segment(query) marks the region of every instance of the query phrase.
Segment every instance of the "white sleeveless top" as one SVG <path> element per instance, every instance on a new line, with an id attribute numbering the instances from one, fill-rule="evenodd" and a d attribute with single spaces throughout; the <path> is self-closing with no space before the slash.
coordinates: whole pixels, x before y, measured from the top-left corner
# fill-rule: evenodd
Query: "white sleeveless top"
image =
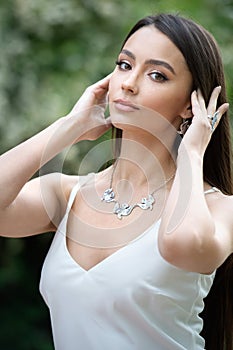
<path id="1" fill-rule="evenodd" d="M 185 271 L 166 262 L 160 255 L 157 244 L 157 237 L 160 221 L 156 222 L 153 226 L 138 238 L 120 249 L 87 271 L 82 268 L 70 255 L 66 245 L 66 227 L 68 215 L 80 185 L 78 184 L 72 190 L 65 215 L 59 226 L 43 266 L 40 284 L 40 291 L 50 310 L 53 337 L 56 350 L 188 350 L 203 350 L 205 346 L 203 338 L 199 335 L 203 324 L 202 320 L 198 315 L 203 309 L 203 298 L 209 293 L 215 274 L 205 275 Z"/>

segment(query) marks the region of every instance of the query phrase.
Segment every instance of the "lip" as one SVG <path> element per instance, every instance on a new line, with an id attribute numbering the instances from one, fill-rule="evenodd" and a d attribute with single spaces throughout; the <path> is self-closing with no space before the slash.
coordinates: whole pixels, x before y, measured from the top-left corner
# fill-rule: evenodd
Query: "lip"
<path id="1" fill-rule="evenodd" d="M 135 105 L 129 101 L 121 99 L 117 99 L 114 101 L 116 108 L 117 106 L 117 109 L 124 111 L 130 112 L 132 111 L 139 110 L 139 108 Z"/>

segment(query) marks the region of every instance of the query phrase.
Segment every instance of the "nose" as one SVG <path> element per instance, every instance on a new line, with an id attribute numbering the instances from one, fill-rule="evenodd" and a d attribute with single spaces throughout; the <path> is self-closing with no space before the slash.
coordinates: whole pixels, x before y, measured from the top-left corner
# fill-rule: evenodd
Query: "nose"
<path id="1" fill-rule="evenodd" d="M 128 92 L 132 94 L 137 94 L 139 90 L 137 82 L 137 77 L 133 74 L 129 76 L 122 82 L 122 89 L 123 91 Z"/>

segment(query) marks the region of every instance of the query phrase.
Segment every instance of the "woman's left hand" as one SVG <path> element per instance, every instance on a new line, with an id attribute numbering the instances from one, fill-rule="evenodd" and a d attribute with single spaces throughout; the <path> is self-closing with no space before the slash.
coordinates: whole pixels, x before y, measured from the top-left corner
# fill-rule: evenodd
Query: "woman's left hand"
<path id="1" fill-rule="evenodd" d="M 183 138 L 180 147 L 185 146 L 186 151 L 189 150 L 198 151 L 199 155 L 203 156 L 213 133 L 217 127 L 222 117 L 229 107 L 229 104 L 227 103 L 222 104 L 216 111 L 217 102 L 219 95 L 221 91 L 221 87 L 216 87 L 212 93 L 207 107 L 206 105 L 203 96 L 200 90 L 194 91 L 191 96 L 192 110 L 193 116 L 192 123 L 185 134 Z"/>

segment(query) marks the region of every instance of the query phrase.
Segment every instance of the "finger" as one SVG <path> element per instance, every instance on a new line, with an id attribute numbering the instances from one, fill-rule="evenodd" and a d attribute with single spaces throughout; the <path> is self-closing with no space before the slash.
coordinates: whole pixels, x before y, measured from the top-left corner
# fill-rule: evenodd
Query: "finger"
<path id="1" fill-rule="evenodd" d="M 216 110 L 218 98 L 221 91 L 221 86 L 219 86 L 215 88 L 214 89 L 212 92 L 207 109 L 207 114 L 210 115 L 214 114 Z"/>
<path id="2" fill-rule="evenodd" d="M 192 92 L 191 97 L 192 110 L 193 116 L 197 116 L 196 117 L 202 114 L 202 106 L 200 104 L 198 93 L 196 90 Z"/>
<path id="3" fill-rule="evenodd" d="M 108 88 L 110 80 L 112 76 L 113 72 L 111 73 L 102 79 L 97 82 L 93 85 L 92 86 L 92 87 L 96 88 L 95 87 L 99 88 L 104 89 Z"/>
<path id="4" fill-rule="evenodd" d="M 193 111 L 198 108 L 199 108 L 199 105 L 197 97 L 197 92 L 198 91 L 194 90 L 191 95 L 191 101 L 192 109 Z"/>
<path id="5" fill-rule="evenodd" d="M 197 98 L 201 111 L 206 114 L 206 106 L 204 98 L 200 89 L 198 89 L 197 92 Z"/>
<path id="6" fill-rule="evenodd" d="M 213 128 L 214 129 L 216 128 L 220 121 L 222 117 L 227 111 L 229 108 L 229 104 L 227 103 L 222 104 L 218 109 L 217 112 L 218 113 L 217 115 L 217 119 L 215 124 Z"/>
<path id="7" fill-rule="evenodd" d="M 216 129 L 222 117 L 227 111 L 229 107 L 229 105 L 228 103 L 224 103 L 224 104 L 220 106 L 216 112 L 210 117 L 209 115 L 208 117 L 211 125 L 212 131 L 212 132 Z"/>
<path id="8" fill-rule="evenodd" d="M 229 103 L 225 103 L 221 105 L 218 109 L 222 117 L 228 110 L 229 108 Z"/>
<path id="9" fill-rule="evenodd" d="M 109 75 L 98 82 L 91 86 L 91 88 L 95 95 L 97 99 L 100 99 L 105 98 L 108 92 L 109 84 L 112 74 L 113 73 L 109 74 Z"/>

